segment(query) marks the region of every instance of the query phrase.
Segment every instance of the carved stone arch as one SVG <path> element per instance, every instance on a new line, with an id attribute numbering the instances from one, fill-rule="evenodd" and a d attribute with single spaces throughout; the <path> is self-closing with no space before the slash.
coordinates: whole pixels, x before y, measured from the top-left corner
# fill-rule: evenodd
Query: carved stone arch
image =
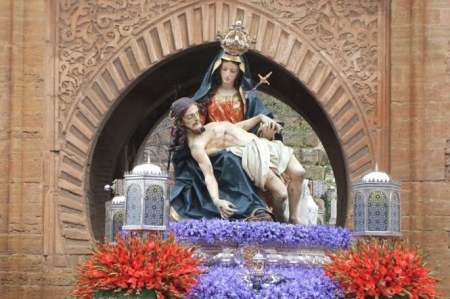
<path id="1" fill-rule="evenodd" d="M 333 59 L 319 50 L 316 44 L 288 22 L 277 17 L 276 13 L 246 1 L 189 1 L 149 22 L 144 23 L 122 41 L 117 52 L 98 66 L 98 71 L 87 81 L 83 83 L 83 89 L 77 90 L 70 111 L 62 123 L 60 161 L 60 172 L 58 182 L 58 218 L 66 253 L 82 252 L 92 237 L 89 210 L 94 208 L 85 200 L 95 195 L 88 185 L 90 176 L 99 175 L 91 172 L 92 158 L 99 136 L 106 138 L 113 132 L 104 132 L 103 127 L 122 99 L 147 74 L 153 71 L 160 65 L 200 45 L 214 42 L 216 29 L 225 30 L 217 24 L 229 24 L 238 18 L 242 19 L 245 26 L 250 29 L 250 33 L 257 31 L 258 41 L 251 51 L 270 59 L 292 77 L 296 78 L 309 92 L 327 116 L 336 136 L 340 141 L 340 146 L 343 153 L 342 164 L 346 184 L 340 187 L 347 189 L 350 185 L 350 180 L 370 169 L 375 156 L 372 139 L 369 133 L 369 126 L 363 114 L 363 109 L 348 79 Z M 164 99 L 149 103 L 150 109 L 158 109 Z M 106 182 L 111 177 L 104 177 Z M 297 104 L 293 100 L 292 107 Z"/>

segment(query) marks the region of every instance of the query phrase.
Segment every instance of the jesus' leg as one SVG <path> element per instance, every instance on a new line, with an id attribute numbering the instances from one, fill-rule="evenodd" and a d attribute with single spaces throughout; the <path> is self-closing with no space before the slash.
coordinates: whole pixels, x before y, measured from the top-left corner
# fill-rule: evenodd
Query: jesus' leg
<path id="1" fill-rule="evenodd" d="M 303 167 L 293 154 L 287 168 L 285 172 L 289 175 L 290 181 L 287 188 L 288 192 L 289 210 L 289 223 L 294 224 L 301 224 L 298 216 L 298 209 L 302 188 L 303 180 L 306 173 L 305 169 Z"/>
<path id="2" fill-rule="evenodd" d="M 280 177 L 276 175 L 272 170 L 269 170 L 266 181 L 265 186 L 264 184 L 265 189 L 269 190 L 272 196 L 272 203 L 273 213 L 277 216 L 277 221 L 285 223 L 288 222 L 284 214 L 286 201 L 288 197 L 288 194 L 286 186 Z"/>

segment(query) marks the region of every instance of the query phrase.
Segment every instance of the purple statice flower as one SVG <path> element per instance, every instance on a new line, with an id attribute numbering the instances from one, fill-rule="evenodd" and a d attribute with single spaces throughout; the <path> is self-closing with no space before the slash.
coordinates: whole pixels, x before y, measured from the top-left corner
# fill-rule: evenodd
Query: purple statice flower
<path id="1" fill-rule="evenodd" d="M 324 271 L 320 268 L 279 266 L 272 266 L 265 269 L 275 274 L 282 274 L 285 279 L 277 284 L 266 284 L 259 290 L 253 288 L 236 274 L 243 273 L 247 270 L 241 267 L 233 267 L 213 266 L 209 268 L 209 273 L 202 275 L 198 278 L 199 284 L 189 293 L 188 298 L 204 299 L 209 298 L 221 299 L 236 298 L 248 299 L 283 298 L 295 299 L 298 298 L 312 298 L 329 299 L 344 298 L 340 293 L 341 290 L 336 282 L 325 275 Z"/>
<path id="2" fill-rule="evenodd" d="M 352 240 L 352 236 L 350 231 L 344 228 L 318 225 L 295 225 L 272 222 L 253 222 L 231 221 L 216 219 L 210 220 L 184 220 L 180 222 L 171 223 L 171 229 L 177 236 L 179 240 L 186 241 L 192 243 L 199 243 L 229 245 L 258 243 L 264 245 L 282 245 L 294 247 L 318 247 L 331 249 L 342 248 L 348 248 Z"/>

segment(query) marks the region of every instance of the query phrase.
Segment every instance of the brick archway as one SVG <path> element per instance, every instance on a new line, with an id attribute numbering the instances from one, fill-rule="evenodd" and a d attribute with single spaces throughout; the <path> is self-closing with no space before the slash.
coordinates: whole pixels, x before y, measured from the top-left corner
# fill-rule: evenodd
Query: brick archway
<path id="1" fill-rule="evenodd" d="M 340 194 L 345 202 L 341 211 L 345 218 L 347 196 L 351 180 L 370 169 L 377 159 L 376 142 L 370 134 L 372 124 L 366 109 L 355 91 L 354 84 L 338 65 L 337 61 L 322 51 L 317 44 L 296 27 L 279 18 L 274 11 L 242 1 L 218 2 L 189 1 L 188 3 L 175 4 L 149 22 L 143 22 L 130 33 L 123 27 L 123 39 L 118 43 L 114 53 L 97 65 L 95 73 L 76 90 L 72 101 L 64 110 L 64 117 L 61 122 L 59 175 L 57 182 L 57 229 L 61 234 L 65 253 L 83 253 L 92 237 L 89 211 L 94 208 L 88 200 L 97 194 L 89 185 L 90 177 L 97 176 L 109 179 L 104 173 L 95 173 L 92 158 L 99 139 L 111 137 L 114 133 L 104 126 L 124 99 L 142 79 L 177 57 L 214 41 L 216 30 L 225 30 L 219 24 L 228 24 L 237 19 L 242 19 L 245 26 L 257 34 L 258 40 L 252 51 L 256 56 L 260 55 L 271 61 L 287 75 L 297 80 L 296 88 L 307 90 L 322 112 L 338 143 L 339 148 L 330 150 L 338 150 L 340 154 L 340 169 L 335 169 L 335 174 L 341 177 Z M 155 117 L 167 111 L 167 97 L 160 97 L 145 108 L 156 112 Z M 64 72 L 60 70 L 60 82 L 64 82 Z M 290 104 L 294 107 L 302 104 L 293 100 Z M 188 84 L 187 89 L 192 88 L 193 81 Z"/>

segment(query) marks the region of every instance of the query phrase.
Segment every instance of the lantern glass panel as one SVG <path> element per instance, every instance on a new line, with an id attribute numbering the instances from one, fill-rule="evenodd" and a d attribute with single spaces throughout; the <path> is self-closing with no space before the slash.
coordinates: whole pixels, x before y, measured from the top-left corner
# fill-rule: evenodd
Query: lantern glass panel
<path id="1" fill-rule="evenodd" d="M 393 193 L 391 197 L 391 219 L 392 231 L 399 232 L 400 232 L 400 222 L 401 224 L 400 215 L 400 201 L 399 196 L 397 193 Z"/>
<path id="2" fill-rule="evenodd" d="M 383 192 L 379 191 L 375 191 L 370 194 L 368 202 L 368 231 L 388 231 L 388 200 L 386 196 Z"/>
<path id="3" fill-rule="evenodd" d="M 163 226 L 164 224 L 163 220 L 164 214 L 164 192 L 160 185 L 152 185 L 148 187 L 146 193 L 145 202 L 145 206 L 144 225 L 159 226 Z"/>
<path id="4" fill-rule="evenodd" d="M 124 212 L 122 211 L 118 211 L 114 213 L 114 214 L 112 222 L 112 237 L 114 238 L 118 232 L 120 232 L 124 223 Z"/>
<path id="5" fill-rule="evenodd" d="M 362 192 L 358 192 L 355 197 L 355 205 L 354 212 L 355 210 L 354 223 L 354 231 L 357 232 L 363 232 L 365 229 L 365 203 L 364 196 Z"/>
<path id="6" fill-rule="evenodd" d="M 138 185 L 134 184 L 128 188 L 128 191 L 126 205 L 127 221 L 126 225 L 140 225 L 141 211 L 141 189 Z"/>

